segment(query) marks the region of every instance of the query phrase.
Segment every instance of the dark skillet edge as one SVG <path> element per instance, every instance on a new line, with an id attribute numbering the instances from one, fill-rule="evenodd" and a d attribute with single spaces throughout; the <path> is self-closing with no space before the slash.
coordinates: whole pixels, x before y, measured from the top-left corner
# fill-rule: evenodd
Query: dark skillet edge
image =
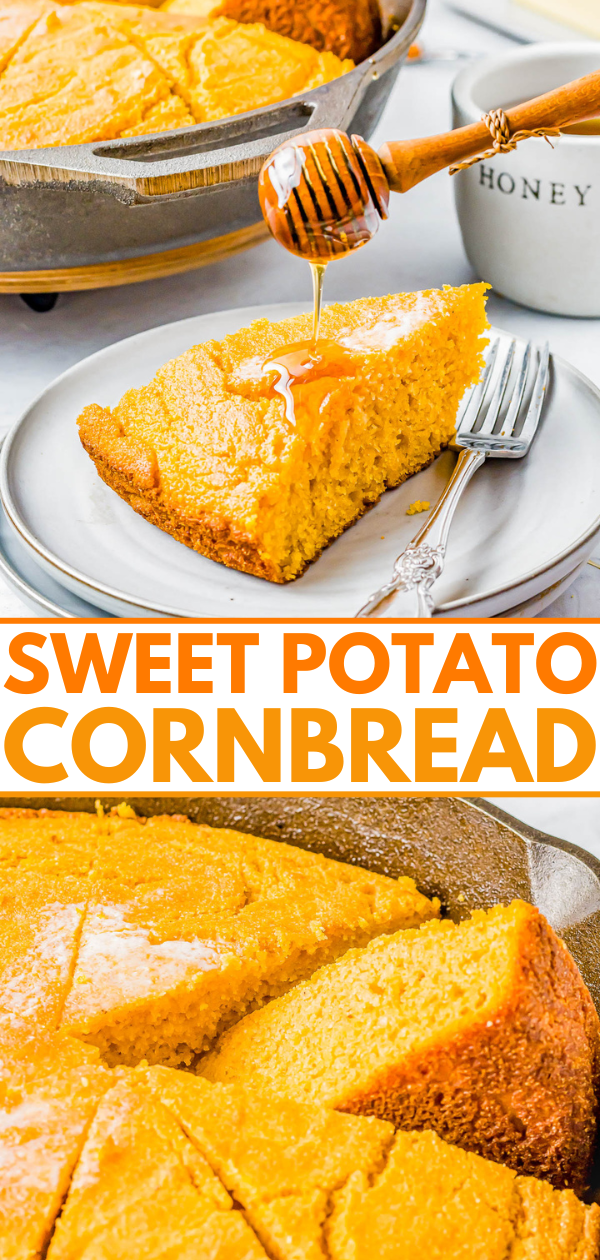
<path id="1" fill-rule="evenodd" d="M 589 868 L 597 879 L 600 893 L 600 861 L 594 855 L 574 844 L 539 830 L 507 813 L 484 798 L 459 797 L 458 798 L 490 815 L 525 839 L 559 849 L 577 859 Z"/>

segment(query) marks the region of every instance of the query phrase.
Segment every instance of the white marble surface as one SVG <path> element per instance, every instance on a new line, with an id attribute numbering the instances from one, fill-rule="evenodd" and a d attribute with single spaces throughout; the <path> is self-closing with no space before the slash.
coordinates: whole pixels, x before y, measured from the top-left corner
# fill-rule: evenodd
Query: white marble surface
<path id="1" fill-rule="evenodd" d="M 63 295 L 51 314 L 34 314 L 15 296 L 0 296 L 0 432 L 9 426 L 34 396 L 55 376 L 86 355 L 124 336 L 192 314 L 257 302 L 310 298 L 309 269 L 271 242 L 256 249 L 222 263 L 183 276 L 115 289 Z M 348 261 L 332 265 L 327 276 L 326 299 L 349 299 L 361 295 L 462 283 L 473 278 L 462 244 L 454 210 L 450 177 L 443 172 L 403 197 L 393 196 L 390 220 L 371 244 Z M 450 125 L 450 85 L 461 63 L 440 61 L 403 68 L 374 142 L 442 131 Z M 515 306 L 493 294 L 489 312 L 494 323 L 522 335 L 549 338 L 553 350 L 567 358 L 600 384 L 600 322 L 541 316 Z M 453 13 L 441 0 L 431 0 L 422 40 L 432 49 L 455 48 L 478 56 L 510 48 L 512 42 Z M 600 615 L 600 570 L 587 566 L 582 576 L 544 615 L 563 617 Z M 0 616 L 30 615 L 25 606 L 0 580 Z"/>
<path id="2" fill-rule="evenodd" d="M 600 800 L 593 798 L 516 798 L 489 798 L 497 807 L 546 833 L 568 841 L 587 850 L 600 859 Z"/>

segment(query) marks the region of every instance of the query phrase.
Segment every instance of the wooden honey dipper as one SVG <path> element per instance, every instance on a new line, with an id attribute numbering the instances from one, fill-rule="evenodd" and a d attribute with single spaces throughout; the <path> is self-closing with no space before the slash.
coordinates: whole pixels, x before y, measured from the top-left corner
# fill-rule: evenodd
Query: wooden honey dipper
<path id="1" fill-rule="evenodd" d="M 324 264 L 363 245 L 375 234 L 381 219 L 387 218 L 390 191 L 404 193 L 442 168 L 460 169 L 481 157 L 509 151 L 520 140 L 536 135 L 558 135 L 561 128 L 600 114 L 600 70 L 506 111 L 494 110 L 477 123 L 436 136 L 384 144 L 377 153 L 360 137 L 329 129 L 303 133 L 279 146 L 264 164 L 259 179 L 259 196 L 263 214 L 274 238 L 293 253 L 314 263 Z"/>

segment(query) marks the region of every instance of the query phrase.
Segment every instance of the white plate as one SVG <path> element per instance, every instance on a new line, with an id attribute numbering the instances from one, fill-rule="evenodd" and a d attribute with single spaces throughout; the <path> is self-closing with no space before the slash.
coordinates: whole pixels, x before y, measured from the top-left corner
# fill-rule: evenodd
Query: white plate
<path id="1" fill-rule="evenodd" d="M 585 33 L 565 24 L 559 23 L 510 0 L 447 0 L 449 7 L 482 24 L 524 43 L 543 41 L 570 40 L 581 40 L 586 38 Z"/>
<path id="2" fill-rule="evenodd" d="M 0 574 L 17 594 L 37 613 L 41 612 L 46 616 L 80 618 L 111 618 L 111 614 L 82 600 L 57 581 L 33 559 L 33 553 L 22 541 L 8 520 L 4 512 L 0 507 Z M 530 618 L 537 615 L 562 595 L 577 578 L 585 566 L 585 561 L 565 577 L 530 599 L 504 613 L 505 617 L 518 618 Z"/>
<path id="3" fill-rule="evenodd" d="M 406 515 L 406 509 L 415 499 L 437 500 L 455 459 L 446 451 L 430 467 L 384 497 L 376 507 L 332 545 L 301 579 L 282 587 L 230 570 L 193 552 L 135 514 L 116 494 L 103 484 L 78 440 L 75 418 L 88 402 L 114 406 L 127 387 L 145 384 L 160 364 L 197 342 L 231 332 L 260 316 L 279 319 L 307 308 L 288 304 L 212 313 L 154 329 L 108 347 L 66 372 L 29 408 L 5 441 L 0 469 L 0 495 L 11 522 L 36 559 L 55 579 L 78 595 L 116 615 L 160 615 L 190 617 L 353 617 L 370 592 L 389 577 L 394 559 L 415 533 L 420 521 Z M 593 551 L 600 527 L 600 391 L 571 366 L 556 358 L 543 423 L 530 455 L 524 461 L 489 461 L 468 486 L 452 528 L 447 566 L 436 590 L 440 615 L 494 616 L 534 597 L 565 577 Z"/>
<path id="4" fill-rule="evenodd" d="M 24 544 L 0 506 L 0 574 L 12 590 L 34 611 L 47 617 L 66 618 L 101 618 L 110 616 L 106 612 L 79 598 L 63 586 L 36 562 L 29 547 Z M 3 436 L 0 440 L 0 448 L 4 440 Z"/>
<path id="5" fill-rule="evenodd" d="M 24 545 L 0 508 L 0 574 L 15 593 L 39 616 L 62 618 L 97 618 L 110 617 L 108 613 L 81 599 L 57 581 L 36 562 L 30 549 Z"/>

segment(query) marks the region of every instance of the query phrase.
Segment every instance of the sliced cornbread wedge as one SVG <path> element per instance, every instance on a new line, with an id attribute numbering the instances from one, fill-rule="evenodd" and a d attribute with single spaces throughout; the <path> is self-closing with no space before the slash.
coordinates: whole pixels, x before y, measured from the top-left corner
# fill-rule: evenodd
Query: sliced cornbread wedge
<path id="1" fill-rule="evenodd" d="M 125 1079 L 113 1087 L 98 1108 L 48 1251 L 48 1260 L 73 1260 L 90 1255 L 96 1260 L 166 1260 L 266 1260 L 264 1251 L 239 1210 L 235 1210 L 229 1195 L 168 1110 L 145 1090 Z"/>
<path id="2" fill-rule="evenodd" d="M 0 1044 L 0 1260 L 31 1260 L 44 1255 L 90 1123 L 100 1099 L 112 1082 L 112 1074 L 99 1063 L 98 1054 L 92 1048 L 57 1038 L 41 1038 L 8 1052 Z"/>
<path id="3" fill-rule="evenodd" d="M 187 1074 L 163 1068 L 137 1070 L 178 1121 L 243 1210 L 272 1260 L 423 1260 L 565 1260 L 596 1260 L 600 1241 L 600 1207 L 586 1208 L 571 1191 L 556 1191 L 547 1183 L 519 1176 L 507 1168 L 448 1145 L 431 1132 L 395 1134 L 390 1124 L 372 1117 L 350 1116 L 280 1096 L 257 1093 L 253 1087 L 212 1086 Z"/>
<path id="4" fill-rule="evenodd" d="M 377 934 L 414 926 L 439 913 L 439 905 L 420 895 L 411 879 L 391 880 L 284 844 L 165 817 L 142 821 L 134 818 L 109 820 L 108 833 L 98 839 L 89 907 L 83 927 L 74 978 L 64 1009 L 62 1029 L 98 1046 L 109 1063 L 161 1062 L 174 1066 L 188 1064 L 213 1042 L 219 1031 L 358 943 L 364 944 Z"/>
<path id="5" fill-rule="evenodd" d="M 306 315 L 276 323 L 263 319 L 220 342 L 205 342 L 161 367 L 149 386 L 127 392 L 113 412 L 97 405 L 88 406 L 78 420 L 81 440 L 102 478 L 139 513 L 193 549 L 227 565 L 280 583 L 292 580 L 383 493 L 429 463 L 453 435 L 458 403 L 465 389 L 479 378 L 482 362 L 482 334 L 486 327 L 483 285 L 366 299 L 326 308 L 321 327 L 323 355 L 315 378 L 292 383 L 293 417 L 288 402 L 274 391 L 277 354 L 294 343 L 310 344 L 311 317 Z"/>
<path id="6" fill-rule="evenodd" d="M 382 1169 L 395 1134 L 391 1125 L 373 1118 L 348 1117 L 324 1107 L 299 1104 L 293 1100 L 256 1093 L 252 1088 L 215 1086 L 186 1073 L 158 1067 L 136 1070 L 177 1119 L 245 1213 L 269 1255 L 277 1260 L 318 1260 L 324 1257 L 323 1232 L 334 1192 L 344 1185 L 352 1174 L 360 1171 L 367 1179 Z"/>
<path id="7" fill-rule="evenodd" d="M 585 1207 L 570 1190 L 557 1191 L 546 1182 L 513 1174 L 509 1169 L 448 1145 L 431 1132 L 397 1134 L 386 1168 L 370 1180 L 363 1172 L 354 1173 L 336 1197 L 326 1226 L 327 1260 L 421 1260 L 540 1260 L 595 1260 L 600 1253 L 600 1207 Z"/>
<path id="8" fill-rule="evenodd" d="M 71 981 L 89 888 L 85 879 L 26 870 L 6 872 L 0 875 L 0 1045 L 18 1046 L 20 1040 L 56 1031 Z"/>
<path id="9" fill-rule="evenodd" d="M 379 1115 L 401 1128 L 431 1128 L 449 1141 L 520 1170 L 548 1178 L 554 1185 L 581 1188 L 586 1179 L 596 1128 L 596 1094 L 600 1026 L 591 998 L 568 951 L 539 912 L 521 901 L 476 914 L 460 925 L 436 921 L 417 930 L 375 940 L 364 950 L 352 951 L 258 1013 L 252 1013 L 222 1037 L 215 1051 L 202 1062 L 200 1070 L 211 1082 L 251 1082 L 256 1090 L 271 1089 L 354 1113 Z"/>

